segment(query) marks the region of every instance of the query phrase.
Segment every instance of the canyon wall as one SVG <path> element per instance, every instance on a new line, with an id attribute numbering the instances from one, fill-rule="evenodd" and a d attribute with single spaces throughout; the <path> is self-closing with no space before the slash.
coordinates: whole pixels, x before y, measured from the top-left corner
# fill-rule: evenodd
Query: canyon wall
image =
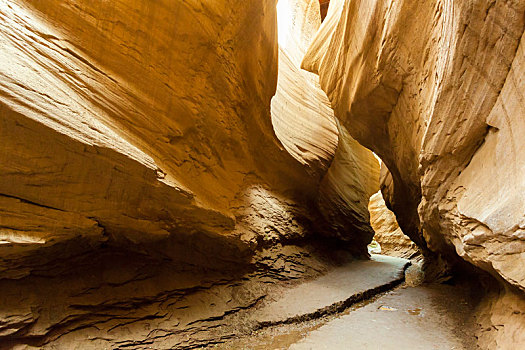
<path id="1" fill-rule="evenodd" d="M 382 191 L 388 207 L 393 210 L 402 229 L 428 255 L 436 253 L 453 264 L 458 256 L 491 274 L 500 281 L 506 290 L 518 293 L 521 299 L 525 290 L 525 241 L 524 237 L 525 185 L 522 175 L 525 169 L 525 145 L 521 136 L 524 126 L 525 3 L 521 1 L 399 1 L 375 0 L 332 0 L 326 17 L 303 62 L 303 67 L 320 75 L 320 83 L 329 98 L 338 120 L 356 140 L 376 153 L 386 165 L 382 172 Z M 519 322 L 499 332 L 509 343 L 521 337 L 524 322 Z M 519 318 L 520 312 L 516 302 L 514 309 Z"/>
<path id="2" fill-rule="evenodd" d="M 441 1 L 411 2 L 412 1 L 331 1 L 329 13 L 303 62 L 303 66 L 319 74 L 321 85 L 327 93 L 338 119 L 358 141 L 379 155 L 388 169 L 384 174 L 382 184 L 387 203 L 394 211 L 403 230 L 422 248 L 454 256 L 454 251 L 465 259 L 505 280 L 516 287 L 525 290 L 525 274 L 519 266 L 525 256 L 525 242 L 523 238 L 524 184 L 519 175 L 524 166 L 523 143 L 518 137 L 523 125 L 523 37 L 525 4 L 505 1 L 473 1 L 463 2 Z"/>
<path id="3" fill-rule="evenodd" d="M 380 246 L 381 250 L 381 254 L 406 258 L 412 258 L 418 255 L 419 253 L 417 246 L 403 233 L 396 220 L 395 214 L 387 208 L 383 198 L 382 193 L 379 191 L 370 198 L 369 207 L 371 225 L 375 232 L 374 239 Z"/>
<path id="4" fill-rule="evenodd" d="M 177 260 L 206 265 L 246 261 L 256 247 L 278 241 L 306 238 L 313 232 L 329 232 L 327 225 L 312 226 L 324 220 L 317 203 L 319 184 L 333 159 L 339 135 L 330 105 L 313 74 L 300 70 L 300 61 L 320 23 L 319 4 L 315 1 L 298 1 L 287 3 L 299 23 L 282 30 L 281 37 L 288 38 L 278 49 L 275 1 L 225 3 L 116 1 L 109 2 L 73 1 L 0 1 L 1 31 L 0 99 L 2 147 L 0 158 L 2 228 L 2 269 L 10 276 L 23 276 L 35 261 L 30 257 L 38 251 L 42 261 L 73 239 L 81 252 L 106 244 L 148 251 Z M 336 199 L 349 216 L 359 212 L 352 222 L 371 231 L 366 211 L 368 188 L 375 185 L 376 168 L 354 168 L 348 180 L 361 190 L 358 205 Z M 280 79 L 270 118 L 270 101 L 276 90 L 278 63 Z M 365 243 L 354 242 L 355 251 L 363 251 Z M 77 254 L 77 249 L 68 248 L 66 254 Z"/>
<path id="5" fill-rule="evenodd" d="M 372 232 L 366 207 L 370 193 L 378 189 L 378 166 L 371 152 L 356 143 L 336 121 L 325 93 L 320 88 L 317 76 L 300 69 L 301 60 L 321 22 L 318 0 L 287 2 L 296 24 L 282 30 L 280 36 L 289 37 L 289 46 L 277 38 L 276 1 L 127 1 L 52 1 L 0 0 L 0 241 L 0 349 L 19 346 L 44 348 L 197 347 L 231 336 L 231 327 L 240 327 L 238 319 L 280 283 L 317 275 L 330 265 L 330 259 L 307 245 L 313 240 L 328 242 L 327 235 L 342 238 L 344 250 L 364 255 Z M 333 207 L 343 214 L 329 216 Z M 362 168 L 359 159 L 369 161 Z"/>
<path id="6" fill-rule="evenodd" d="M 373 233 L 367 208 L 370 196 L 379 190 L 379 164 L 370 149 L 383 160 L 380 185 L 386 206 L 394 212 L 400 227 L 425 254 L 453 264 L 465 260 L 501 281 L 501 289 L 486 306 L 491 316 L 482 339 L 496 347 L 523 340 L 525 233 L 525 143 L 520 136 L 525 130 L 525 4 L 519 1 L 383 0 L 332 0 L 322 25 L 318 0 L 279 0 L 251 1 L 176 1 L 0 0 L 0 289 L 0 343 L 14 346 L 86 348 L 117 347 L 196 347 L 233 336 L 231 329 L 278 284 L 314 276 L 328 266 L 336 248 L 321 253 L 307 244 L 313 241 L 332 242 L 347 252 L 364 255 Z M 372 204 L 373 223 L 398 230 L 382 203 Z"/>
<path id="7" fill-rule="evenodd" d="M 311 175 L 319 179 L 325 174 L 331 163 L 337 148 L 338 132 L 334 115 L 325 92 L 320 88 L 318 76 L 300 68 L 302 59 L 321 23 L 319 17 L 319 5 L 317 1 L 309 0 L 279 0 L 277 7 L 278 41 L 279 52 L 277 90 L 271 102 L 271 110 L 272 124 L 277 137 L 285 148 L 295 159 L 306 167 Z"/>
<path id="8" fill-rule="evenodd" d="M 30 254 L 75 239 L 80 249 L 92 249 L 108 239 L 118 245 L 142 246 L 173 258 L 206 264 L 212 256 L 220 261 L 239 261 L 254 242 L 282 235 L 304 235 L 302 223 L 296 222 L 294 212 L 299 217 L 309 194 L 300 184 L 315 186 L 298 165 L 276 141 L 268 115 L 268 104 L 275 90 L 277 71 L 275 8 L 272 1 L 255 4 L 239 3 L 239 9 L 250 15 L 250 27 L 244 24 L 245 19 L 231 20 L 232 10 L 216 5 L 206 6 L 197 1 L 185 4 L 166 1 L 146 4 L 141 1 L 99 2 L 83 1 L 1 1 L 1 131 L 2 137 L 1 172 L 3 261 L 3 268 L 14 270 L 17 263 L 31 263 L 31 259 L 19 260 L 19 253 Z M 260 212 L 265 224 L 254 213 L 255 207 L 265 207 Z M 11 275 L 22 275 L 28 268 L 20 266 L 20 272 L 10 271 Z M 240 230 L 237 221 L 248 222 Z M 75 254 L 68 247 L 63 254 Z"/>
<path id="9" fill-rule="evenodd" d="M 109 240 L 119 245 L 140 246 L 174 258 L 207 264 L 212 255 L 218 261 L 239 261 L 253 242 L 284 233 L 303 235 L 302 225 L 295 221 L 296 202 L 306 201 L 307 194 L 300 193 L 297 184 L 313 185 L 297 163 L 279 145 L 272 132 L 268 106 L 275 89 L 277 70 L 275 7 L 272 1 L 255 4 L 240 2 L 238 9 L 250 15 L 250 27 L 242 19 L 231 21 L 232 10 L 216 5 L 205 6 L 198 1 L 183 4 L 166 1 L 145 4 L 141 1 L 94 2 L 88 1 L 1 1 L 1 131 L 3 143 L 0 189 L 7 209 L 14 203 L 24 209 L 31 221 L 14 213 L 2 216 L 6 227 L 2 232 L 10 250 L 42 248 L 75 239 L 93 244 Z M 252 211 L 244 209 L 263 205 L 267 209 L 261 213 L 267 225 L 259 224 L 255 230 L 236 230 L 238 221 L 257 221 Z M 279 164 L 287 164 L 286 171 L 279 170 Z M 40 220 L 39 230 L 30 225 Z"/>

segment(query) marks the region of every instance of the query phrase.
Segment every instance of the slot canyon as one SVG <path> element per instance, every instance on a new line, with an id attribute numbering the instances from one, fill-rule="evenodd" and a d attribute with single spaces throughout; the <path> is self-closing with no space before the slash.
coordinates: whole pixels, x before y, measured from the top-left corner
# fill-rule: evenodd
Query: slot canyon
<path id="1" fill-rule="evenodd" d="M 525 349 L 525 137 L 525 56 L 525 0 L 0 0 L 0 349 L 466 349 Z"/>

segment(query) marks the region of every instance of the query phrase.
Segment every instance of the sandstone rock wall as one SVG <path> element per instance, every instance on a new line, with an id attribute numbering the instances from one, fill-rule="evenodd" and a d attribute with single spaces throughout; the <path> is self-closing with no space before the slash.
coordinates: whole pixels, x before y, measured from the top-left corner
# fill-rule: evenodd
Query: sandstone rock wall
<path id="1" fill-rule="evenodd" d="M 300 69 L 302 59 L 321 23 L 319 13 L 319 2 L 314 0 L 279 0 L 277 7 L 279 56 L 278 80 L 276 93 L 271 102 L 272 123 L 277 137 L 290 154 L 301 163 L 307 166 L 312 176 L 322 177 L 328 168 L 334 156 L 337 146 L 338 132 L 334 115 L 327 97 L 319 85 L 319 77 L 313 73 Z"/>
<path id="2" fill-rule="evenodd" d="M 500 291 L 485 298 L 485 306 L 478 309 L 483 330 L 478 334 L 482 348 L 510 349 L 523 343 L 523 313 L 525 282 L 525 241 L 523 237 L 523 224 L 525 209 L 523 176 L 525 160 L 525 146 L 521 137 L 525 120 L 524 98 L 525 84 L 524 52 L 525 3 L 520 1 L 401 1 L 373 0 L 331 0 L 328 14 L 303 61 L 303 67 L 319 74 L 321 87 L 326 91 L 338 119 L 354 138 L 380 156 L 386 166 L 382 168 L 381 187 L 388 207 L 393 210 L 400 226 L 426 255 L 436 253 L 449 262 L 455 262 L 458 256 L 493 275 L 501 284 Z"/>
<path id="3" fill-rule="evenodd" d="M 110 240 L 120 245 L 142 245 L 177 259 L 206 260 L 211 256 L 227 261 L 242 259 L 247 249 L 262 236 L 305 235 L 305 227 L 294 219 L 308 214 L 305 204 L 312 193 L 304 189 L 315 186 L 298 163 L 283 150 L 274 136 L 269 115 L 269 102 L 275 90 L 277 71 L 275 5 L 272 1 L 231 4 L 161 1 L 157 2 L 129 1 L 96 2 L 88 1 L 4 1 L 0 3 L 1 28 L 0 101 L 2 151 L 0 155 L 0 192 L 2 196 L 2 250 L 41 248 L 86 236 L 91 243 Z M 237 225 L 269 200 L 275 205 L 262 213 L 265 224 L 253 229 L 244 229 Z M 22 208 L 31 221 L 13 208 Z M 238 10 L 246 15 L 234 19 Z M 180 242 L 187 248 L 178 248 Z"/>
<path id="4" fill-rule="evenodd" d="M 518 174 L 523 168 L 523 145 L 518 136 L 523 122 L 523 47 L 520 43 L 525 25 L 525 3 L 502 1 L 425 1 L 339 0 L 330 2 L 329 12 L 302 65 L 320 76 L 321 86 L 327 93 L 337 117 L 355 139 L 379 155 L 387 167 L 383 184 L 387 204 L 395 212 L 400 226 L 422 249 L 437 252 L 452 259 L 458 255 L 524 291 L 525 271 L 519 267 L 524 260 L 525 242 L 521 234 L 523 223 L 523 184 Z"/>
<path id="5" fill-rule="evenodd" d="M 374 232 L 370 224 L 370 214 L 368 210 L 369 198 L 379 189 L 379 164 L 373 153 L 359 144 L 349 133 L 346 128 L 338 123 L 339 137 L 338 146 L 335 156 L 329 169 L 322 181 L 319 190 L 318 205 L 328 227 L 329 234 L 339 239 L 350 243 L 350 247 L 355 246 L 366 246 L 372 239 Z"/>
<path id="6" fill-rule="evenodd" d="M 18 249 L 27 253 L 64 243 L 71 239 L 88 240 L 90 249 L 106 243 L 148 250 L 180 260 L 209 265 L 246 259 L 256 246 L 284 239 L 294 239 L 308 236 L 320 215 L 316 205 L 320 181 L 334 156 L 338 133 L 327 98 L 319 88 L 316 76 L 299 68 L 302 57 L 320 23 L 319 4 L 314 1 L 297 1 L 288 3 L 294 19 L 292 26 L 281 31 L 289 44 L 282 43 L 278 52 L 275 1 L 237 2 L 114 1 L 110 2 L 74 1 L 24 1 L 2 0 L 0 4 L 1 28 L 0 102 L 2 151 L 0 155 L 0 193 L 4 202 L 23 203 L 24 212 L 32 219 L 15 214 L 8 204 L 2 206 L 2 239 L 10 254 Z M 276 90 L 278 57 L 281 63 L 279 85 L 270 116 L 270 101 Z M 32 229 L 37 217 L 50 216 L 55 220 L 43 219 L 38 229 Z M 70 226 L 71 219 L 88 226 L 85 231 Z M 351 207 L 360 211 L 366 206 L 364 202 Z M 366 216 L 361 224 L 369 227 Z"/>
<path id="7" fill-rule="evenodd" d="M 276 1 L 76 1 L 46 1 L 0 0 L 0 237 L 0 348 L 48 348 L 89 349 L 112 348 L 195 348 L 230 338 L 234 332 L 251 332 L 257 325 L 247 314 L 268 295 L 299 278 L 312 278 L 336 263 L 331 257 L 350 259 L 349 250 L 365 251 L 366 237 L 326 251 L 308 245 L 319 233 L 329 234 L 332 226 L 351 217 L 351 229 L 341 230 L 342 238 L 361 237 L 354 225 L 370 230 L 368 217 L 353 213 L 366 211 L 368 183 L 377 184 L 377 168 L 351 164 L 344 183 L 361 191 L 349 193 L 350 203 L 337 197 L 325 199 L 345 209 L 344 215 L 328 222 L 318 204 L 320 184 L 332 164 L 339 133 L 327 97 L 318 85 L 318 77 L 299 68 L 302 57 L 320 23 L 317 1 L 289 1 L 296 24 L 281 32 L 293 39 L 288 46 L 277 42 Z M 344 148 L 346 157 L 371 157 L 371 153 L 356 143 Z M 280 245 L 294 240 L 302 246 Z"/>
<path id="8" fill-rule="evenodd" d="M 89 348 L 114 347 L 197 347 L 232 336 L 230 325 L 254 329 L 238 322 L 267 294 L 272 285 L 318 274 L 327 264 L 308 248 L 271 246 L 323 233 L 347 242 L 344 249 L 363 250 L 373 234 L 367 210 L 368 198 L 378 190 L 378 164 L 369 148 L 383 159 L 382 193 L 404 232 L 427 254 L 435 252 L 453 261 L 458 255 L 504 282 L 500 297 L 486 308 L 506 308 L 486 322 L 495 344 L 519 343 L 523 328 L 524 254 L 524 141 L 524 52 L 525 3 L 520 1 L 384 0 L 333 0 L 321 27 L 317 0 L 281 0 L 291 23 L 277 33 L 276 1 L 66 0 L 60 1 L 0 0 L 0 275 L 0 346 Z M 499 321 L 509 324 L 499 333 Z"/>
<path id="9" fill-rule="evenodd" d="M 378 190 L 379 170 L 378 162 L 370 151 L 353 139 L 345 128 L 337 123 L 325 92 L 320 89 L 317 75 L 300 69 L 301 61 L 321 24 L 319 2 L 315 0 L 280 0 L 277 7 L 279 30 L 279 70 L 277 91 L 272 101 L 272 121 L 276 135 L 291 155 L 305 166 L 310 175 L 322 181 L 318 187 L 317 204 L 322 216 L 316 223 L 316 230 L 326 235 L 349 242 L 349 249 L 357 248 L 357 252 L 367 245 L 373 235 L 367 208 L 370 196 Z"/>

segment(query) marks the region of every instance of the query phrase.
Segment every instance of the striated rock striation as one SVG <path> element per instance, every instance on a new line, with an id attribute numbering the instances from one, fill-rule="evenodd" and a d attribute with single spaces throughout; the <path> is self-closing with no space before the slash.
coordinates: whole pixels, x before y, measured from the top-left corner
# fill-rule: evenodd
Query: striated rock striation
<path id="1" fill-rule="evenodd" d="M 293 14 L 293 24 L 280 30 L 289 43 L 278 40 L 276 1 L 104 1 L 72 0 L 58 1 L 0 0 L 0 290 L 0 348 L 195 348 L 233 337 L 234 332 L 253 330 L 257 325 L 246 321 L 246 314 L 268 295 L 295 280 L 315 276 L 338 264 L 341 256 L 350 261 L 349 253 L 365 254 L 371 230 L 366 209 L 370 192 L 378 189 L 378 162 L 360 166 L 360 159 L 373 160 L 372 153 L 353 141 L 337 123 L 325 93 L 320 88 L 317 76 L 300 69 L 301 60 L 321 22 L 318 1 L 283 1 Z M 337 248 L 330 245 L 335 237 L 347 241 Z M 329 244 L 328 252 L 318 247 Z M 333 207 L 339 215 L 329 215 Z"/>
<path id="2" fill-rule="evenodd" d="M 103 230 L 102 241 L 109 239 L 119 245 L 140 245 L 176 259 L 206 262 L 210 255 L 219 260 L 238 261 L 255 238 L 254 232 L 235 232 L 237 217 L 236 208 L 250 206 L 244 201 L 256 197 L 269 197 L 276 203 L 266 220 L 276 231 L 293 228 L 301 236 L 301 225 L 289 220 L 283 222 L 278 214 L 292 212 L 297 201 L 306 200 L 302 194 L 285 196 L 279 190 L 291 187 L 285 183 L 309 183 L 299 167 L 274 139 L 267 107 L 276 84 L 275 9 L 271 2 L 243 6 L 243 11 L 258 13 L 252 19 L 251 34 L 240 21 L 231 21 L 226 10 L 216 5 L 205 9 L 199 1 L 186 4 L 161 2 L 144 6 L 143 2 L 44 2 L 2 1 L 1 129 L 3 143 L 0 193 L 36 206 L 79 215 L 86 220 L 94 220 Z M 68 214 L 61 219 L 41 231 L 52 231 L 68 224 Z M 11 230 L 33 233 L 21 219 Z M 188 249 L 176 248 L 182 243 L 193 247 L 190 252 L 201 257 L 188 256 Z M 41 244 L 57 244 L 57 240 L 43 241 L 38 235 L 33 239 Z M 282 175 L 274 162 L 289 164 Z M 176 22 L 169 20 L 168 15 L 180 14 Z M 255 78 L 264 73 L 270 76 L 263 81 Z M 238 50 L 252 52 L 252 56 L 240 55 Z M 264 156 L 267 163 L 254 161 Z M 71 239 L 77 239 L 76 231 L 72 230 Z M 195 15 L 205 10 L 209 15 Z M 272 180 L 279 189 L 271 188 Z M 16 245 L 16 240 L 5 239 Z"/>
<path id="3" fill-rule="evenodd" d="M 525 242 L 525 144 L 521 136 L 525 131 L 525 2 L 501 0 L 429 1 L 349 0 L 178 1 L 0 0 L 0 302 L 0 348 L 194 348 L 212 345 L 262 327 L 248 315 L 298 281 L 316 277 L 365 252 L 376 228 L 385 238 L 380 243 L 391 252 L 415 244 L 431 263 L 441 261 L 478 276 L 488 286 L 494 282 L 479 271 L 487 271 L 498 283 L 481 306 L 481 346 L 503 348 L 524 342 Z M 372 151 L 382 159 L 382 169 Z"/>
<path id="4" fill-rule="evenodd" d="M 2 196 L 2 249 L 6 249 L 6 257 L 19 248 L 27 252 L 72 240 L 87 241 L 93 246 L 109 240 L 117 245 L 150 250 L 175 259 L 206 265 L 246 259 L 247 249 L 268 236 L 304 236 L 306 230 L 298 218 L 307 216 L 306 202 L 310 193 L 298 185 L 311 186 L 315 184 L 278 143 L 274 136 L 268 114 L 268 104 L 275 90 L 277 67 L 275 9 L 272 1 L 253 4 L 239 2 L 240 10 L 250 15 L 251 26 L 247 26 L 240 20 L 231 21 L 232 11 L 216 5 L 204 5 L 197 1 L 184 4 L 165 1 L 146 5 L 141 1 L 129 2 L 53 1 L 37 2 L 4 0 L 0 3 L 1 29 L 0 102 L 2 151 L 0 155 L 0 192 Z M 262 228 L 244 229 L 237 222 L 251 221 L 258 206 L 264 207 Z M 7 202 L 14 201 L 21 210 L 15 209 Z"/>
<path id="5" fill-rule="evenodd" d="M 0 194 L 8 201 L 23 203 L 24 218 L 2 204 L 2 241 L 8 257 L 19 248 L 25 254 L 72 240 L 85 241 L 90 250 L 106 242 L 201 265 L 246 261 L 255 247 L 276 241 L 309 237 L 313 223 L 322 219 L 316 204 L 319 184 L 334 155 L 338 133 L 329 103 L 314 75 L 299 69 L 300 61 L 320 22 L 319 5 L 316 1 L 286 3 L 296 20 L 284 30 L 278 52 L 275 1 L 248 3 L 239 1 L 239 5 L 204 4 L 200 1 L 145 3 L 124 1 L 97 3 L 86 1 L 51 1 L 41 2 L 1 0 L 0 100 L 2 149 L 0 156 Z M 346 216 L 366 209 L 367 200 L 346 204 Z M 353 170 L 362 177 L 354 181 L 359 189 L 367 185 L 361 178 L 377 176 L 354 166 Z M 270 102 L 277 84 L 277 56 L 281 63 L 279 83 L 269 116 Z M 368 217 L 360 215 L 355 224 L 369 229 Z M 354 242 L 355 250 L 363 250 L 365 245 Z M 70 227 L 71 221 L 90 228 Z M 37 216 L 52 216 L 54 220 L 39 220 Z M 316 231 L 330 231 L 323 224 Z M 20 271 L 29 271 L 21 264 Z"/>
<path id="6" fill-rule="evenodd" d="M 321 23 L 319 16 L 319 2 L 312 0 L 279 0 L 277 7 L 278 41 L 279 53 L 277 90 L 271 102 L 271 109 L 272 123 L 276 135 L 286 149 L 297 161 L 306 166 L 312 175 L 320 178 L 328 169 L 336 151 L 338 139 L 338 132 L 334 115 L 325 92 L 319 87 L 319 76 L 300 68 L 302 59 Z"/>

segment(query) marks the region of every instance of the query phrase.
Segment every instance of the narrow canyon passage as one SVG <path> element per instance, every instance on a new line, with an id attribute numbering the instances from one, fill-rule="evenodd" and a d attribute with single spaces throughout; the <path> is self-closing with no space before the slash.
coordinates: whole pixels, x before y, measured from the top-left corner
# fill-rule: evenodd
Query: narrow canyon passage
<path id="1" fill-rule="evenodd" d="M 525 104 L 525 1 L 497 0 L 154 0 L 0 0 L 0 349 L 520 349 L 525 347 L 525 194 Z"/>

